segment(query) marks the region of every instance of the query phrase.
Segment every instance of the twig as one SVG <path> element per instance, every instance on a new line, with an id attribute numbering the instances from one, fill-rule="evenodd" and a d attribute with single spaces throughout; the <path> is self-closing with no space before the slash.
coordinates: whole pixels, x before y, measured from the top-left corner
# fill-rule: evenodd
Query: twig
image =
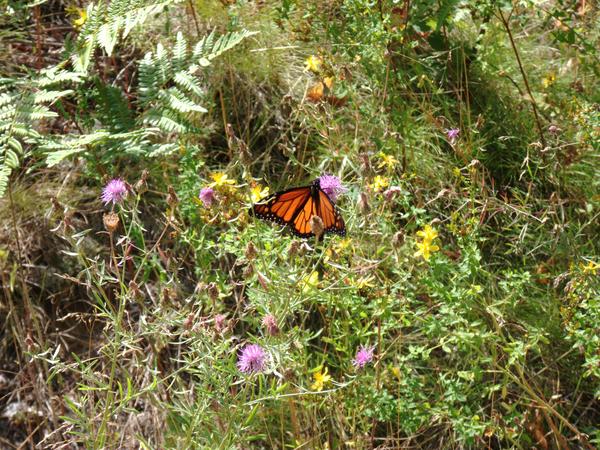
<path id="1" fill-rule="evenodd" d="M 499 14 L 507 33 L 514 53 L 525 85 L 529 96 L 531 101 L 536 123 L 539 133 L 541 142 L 544 148 L 548 147 L 547 146 L 538 112 L 537 105 L 530 88 L 527 76 L 524 70 L 519 53 L 510 29 L 509 24 L 507 20 L 501 10 L 499 10 Z"/>
<path id="2" fill-rule="evenodd" d="M 189 5 L 191 12 L 192 17 L 195 25 L 196 31 L 198 38 L 200 35 L 200 30 L 196 14 L 193 2 L 192 0 L 189 0 Z"/>

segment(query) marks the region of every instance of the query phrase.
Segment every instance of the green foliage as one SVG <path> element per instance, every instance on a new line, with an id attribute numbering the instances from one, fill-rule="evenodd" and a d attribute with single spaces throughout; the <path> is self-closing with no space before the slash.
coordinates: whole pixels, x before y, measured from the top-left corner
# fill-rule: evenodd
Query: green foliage
<path id="1" fill-rule="evenodd" d="M 146 54 L 140 65 L 139 86 L 140 105 L 145 109 L 142 119 L 143 123 L 159 128 L 163 132 L 180 134 L 193 133 L 198 131 L 193 124 L 193 119 L 196 114 L 208 112 L 206 108 L 200 104 L 204 96 L 204 88 L 196 74 L 200 68 L 209 66 L 212 60 L 238 44 L 244 39 L 254 34 L 253 32 L 245 31 L 241 32 L 233 32 L 217 38 L 216 33 L 211 33 L 196 44 L 191 52 L 188 48 L 188 44 L 182 33 L 178 33 L 176 42 L 171 52 L 159 44 L 155 52 Z"/>
<path id="2" fill-rule="evenodd" d="M 22 161 L 27 155 L 28 146 L 40 143 L 41 135 L 34 129 L 37 124 L 47 119 L 57 117 L 57 113 L 51 110 L 50 105 L 73 92 L 69 89 L 60 89 L 60 85 L 66 82 L 80 82 L 80 74 L 71 73 L 58 69 L 51 69 L 42 72 L 41 76 L 32 80 L 0 79 L 0 196 L 4 195 L 12 171 L 19 168 Z"/>
<path id="3" fill-rule="evenodd" d="M 125 39 L 134 28 L 144 23 L 170 6 L 183 0 L 165 0 L 148 2 L 147 0 L 116 0 L 111 2 L 89 3 L 86 11 L 87 19 L 77 39 L 77 47 L 71 58 L 73 64 L 77 71 L 87 72 L 91 60 L 95 50 L 99 47 L 105 51 L 108 55 L 112 55 L 115 46 L 119 40 Z"/>
<path id="4" fill-rule="evenodd" d="M 64 42 L 63 63 L 33 74 L 13 73 L 0 81 L 0 189 L 13 180 L 10 199 L 0 199 L 9 236 L 0 235 L 0 274 L 6 299 L 0 301 L 4 374 L 21 374 L 6 384 L 0 373 L 0 391 L 15 389 L 0 405 L 0 439 L 8 428 L 14 444 L 100 448 L 531 448 L 589 447 L 600 441 L 599 303 L 599 138 L 597 58 L 591 47 L 598 36 L 596 10 L 579 11 L 569 2 L 410 1 L 202 2 L 120 0 L 89 4 L 86 23 Z M 304 184 L 324 173 L 337 174 L 348 190 L 336 202 L 347 224 L 348 235 L 302 240 L 249 214 L 252 204 L 269 192 Z M 64 11 L 48 1 L 32 8 L 29 26 L 55 20 L 64 25 Z M 248 374 L 239 364 L 243 350 L 253 343 L 265 350 L 264 367 Z M 107 179 L 117 177 L 125 182 L 124 198 L 102 205 L 99 198 Z M 57 58 L 32 39 L 35 61 Z M 253 49 L 239 45 L 252 35 Z M 359 350 L 373 355 L 358 363 Z M 6 415 L 17 408 L 21 418 Z"/>

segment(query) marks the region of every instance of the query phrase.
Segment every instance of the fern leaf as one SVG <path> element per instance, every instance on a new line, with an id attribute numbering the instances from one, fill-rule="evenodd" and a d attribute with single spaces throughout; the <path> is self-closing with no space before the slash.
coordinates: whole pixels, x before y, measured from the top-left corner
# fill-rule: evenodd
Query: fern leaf
<path id="1" fill-rule="evenodd" d="M 173 48 L 173 64 L 172 64 L 174 71 L 180 71 L 184 69 L 186 65 L 188 57 L 188 44 L 181 32 L 178 32 L 175 46 Z"/>
<path id="2" fill-rule="evenodd" d="M 10 175 L 12 171 L 9 167 L 0 162 L 0 197 L 2 197 L 5 193 L 7 189 Z"/>
<path id="3" fill-rule="evenodd" d="M 182 92 L 175 88 L 162 92 L 160 98 L 162 99 L 174 110 L 181 113 L 196 112 L 203 113 L 207 112 L 207 109 L 195 103 L 189 99 L 184 97 L 186 96 Z"/>
<path id="4" fill-rule="evenodd" d="M 190 124 L 177 117 L 177 116 L 174 112 L 166 110 L 161 111 L 151 110 L 145 118 L 144 122 L 157 128 L 166 133 L 183 133 L 187 132 L 192 128 Z"/>
<path id="5" fill-rule="evenodd" d="M 192 75 L 186 72 L 182 71 L 175 74 L 174 81 L 181 90 L 186 90 L 195 95 L 200 97 L 204 95 L 205 91 L 200 85 L 197 79 Z"/>
<path id="6" fill-rule="evenodd" d="M 230 32 L 220 37 L 215 41 L 213 32 L 209 36 L 202 40 L 195 46 L 193 54 L 201 66 L 208 66 L 212 60 L 239 44 L 244 39 L 257 33 L 246 30 L 243 30 L 239 32 Z"/>
<path id="7" fill-rule="evenodd" d="M 65 96 L 73 93 L 73 90 L 53 91 L 46 91 L 42 90 L 35 93 L 33 97 L 33 102 L 37 104 L 42 103 L 53 102 L 58 99 Z"/>

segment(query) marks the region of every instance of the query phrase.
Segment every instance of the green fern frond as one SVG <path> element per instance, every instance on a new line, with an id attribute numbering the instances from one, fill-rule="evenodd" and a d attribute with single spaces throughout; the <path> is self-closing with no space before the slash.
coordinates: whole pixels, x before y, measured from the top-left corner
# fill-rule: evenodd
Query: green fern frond
<path id="1" fill-rule="evenodd" d="M 211 61 L 226 51 L 231 49 L 237 45 L 243 40 L 257 33 L 246 30 L 243 30 L 239 32 L 228 33 L 215 40 L 215 36 L 214 32 L 212 33 L 196 44 L 193 53 L 194 57 L 202 67 L 209 65 Z"/>
<path id="2" fill-rule="evenodd" d="M 182 33 L 178 33 L 176 42 L 172 49 L 165 48 L 162 44 L 158 44 L 155 52 L 147 53 L 140 64 L 139 73 L 139 99 L 141 105 L 146 111 L 141 122 L 145 124 L 154 126 L 169 134 L 180 134 L 198 132 L 197 128 L 193 125 L 196 115 L 207 112 L 207 108 L 202 105 L 205 91 L 198 75 L 199 67 L 209 65 L 212 60 L 255 33 L 243 30 L 239 32 L 233 32 L 217 38 L 214 32 L 200 40 L 194 47 L 192 53 L 188 49 L 188 44 Z"/>
<path id="3" fill-rule="evenodd" d="M 9 178 L 13 170 L 6 165 L 5 165 L 3 160 L 0 160 L 0 197 L 3 196 L 6 191 L 8 186 Z M 1 154 L 2 150 L 0 147 L 0 152 Z"/>
<path id="4" fill-rule="evenodd" d="M 176 112 L 164 108 L 161 110 L 157 109 L 153 109 L 148 112 L 144 119 L 144 123 L 158 128 L 162 131 L 169 134 L 174 133 L 182 134 L 194 131 L 193 125 L 187 120 L 179 116 Z"/>
<path id="5" fill-rule="evenodd" d="M 11 172 L 17 169 L 31 147 L 40 143 L 41 136 L 36 129 L 37 122 L 44 119 L 56 117 L 57 113 L 47 106 L 74 92 L 70 89 L 62 89 L 61 84 L 66 81 L 71 82 L 78 82 L 82 79 L 80 74 L 63 70 L 56 67 L 42 71 L 39 76 L 32 78 L 11 79 L 5 78 L 0 79 L 0 196 L 4 195 Z"/>
<path id="6" fill-rule="evenodd" d="M 151 2 L 144 0 L 113 0 L 108 3 L 91 3 L 87 8 L 87 19 L 78 37 L 77 50 L 72 56 L 72 62 L 78 71 L 87 72 L 92 53 L 99 46 L 110 56 L 118 40 L 126 38 L 133 28 L 142 24 L 151 17 L 161 12 L 170 5 L 178 3 L 184 0 L 163 0 Z"/>
<path id="7" fill-rule="evenodd" d="M 184 71 L 182 71 L 175 74 L 174 79 L 175 84 L 181 89 L 199 97 L 203 96 L 206 90 L 202 88 L 199 82 L 199 80 L 192 75 Z"/>

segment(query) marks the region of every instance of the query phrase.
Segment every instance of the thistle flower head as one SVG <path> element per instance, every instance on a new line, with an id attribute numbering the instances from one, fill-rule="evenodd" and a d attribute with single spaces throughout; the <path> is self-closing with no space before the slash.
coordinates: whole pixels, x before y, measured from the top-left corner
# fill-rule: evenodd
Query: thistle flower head
<path id="1" fill-rule="evenodd" d="M 337 197 L 348 190 L 342 185 L 341 181 L 338 177 L 333 175 L 325 174 L 318 178 L 319 185 L 322 191 L 326 193 L 329 198 L 334 202 L 337 201 Z"/>
<path id="2" fill-rule="evenodd" d="M 105 214 L 103 216 L 103 221 L 105 228 L 109 233 L 113 233 L 117 228 L 119 224 L 119 216 L 113 212 L 109 212 L 111 213 Z"/>
<path id="3" fill-rule="evenodd" d="M 460 132 L 461 131 L 457 128 L 446 129 L 446 135 L 448 139 L 451 144 L 454 144 L 458 138 Z"/>
<path id="4" fill-rule="evenodd" d="M 206 208 L 211 206 L 213 202 L 215 197 L 214 193 L 214 189 L 210 187 L 206 187 L 202 189 L 201 190 L 199 194 L 199 198 L 202 202 Z"/>
<path id="5" fill-rule="evenodd" d="M 264 349 L 260 345 L 254 344 L 249 344 L 242 349 L 239 355 L 237 366 L 240 371 L 247 374 L 254 373 L 259 373 L 265 370 L 267 355 Z"/>
<path id="6" fill-rule="evenodd" d="M 123 180 L 119 178 L 116 178 L 109 181 L 105 186 L 102 193 L 101 199 L 105 205 L 106 205 L 112 202 L 114 204 L 121 203 L 126 196 L 128 191 L 127 186 Z"/>
<path id="7" fill-rule="evenodd" d="M 355 358 L 351 363 L 357 368 L 362 368 L 373 360 L 374 352 L 374 346 L 369 347 L 367 346 L 361 345 L 356 354 Z"/>

